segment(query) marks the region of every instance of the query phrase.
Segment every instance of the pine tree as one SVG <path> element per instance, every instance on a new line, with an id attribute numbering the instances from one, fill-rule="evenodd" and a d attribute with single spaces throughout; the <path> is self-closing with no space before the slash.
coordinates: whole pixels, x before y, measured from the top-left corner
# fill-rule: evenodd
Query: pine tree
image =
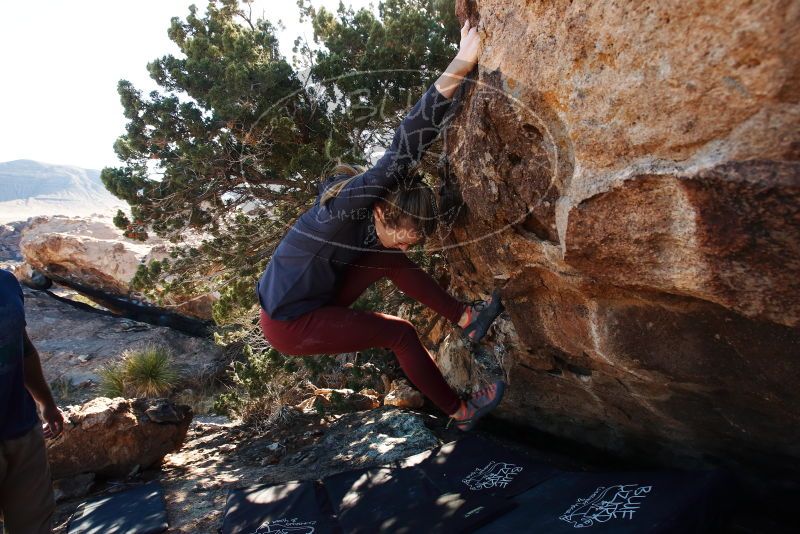
<path id="1" fill-rule="evenodd" d="M 368 148 L 385 141 L 406 110 L 445 67 L 456 51 L 459 33 L 452 0 L 387 0 L 378 4 L 379 16 L 366 9 L 356 11 L 340 5 L 335 14 L 298 0 L 298 12 L 312 21 L 315 44 L 296 41 L 297 60 L 293 66 L 279 52 L 275 25 L 265 20 L 252 18 L 248 4 L 232 0 L 210 0 L 204 17 L 192 6 L 186 19 L 173 18 L 167 34 L 182 52 L 180 56 L 167 55 L 148 63 L 148 70 L 161 89 L 146 96 L 124 79 L 117 86 L 128 125 L 113 147 L 123 165 L 102 170 L 101 178 L 109 191 L 130 204 L 137 237 L 145 238 L 144 225 L 158 235 L 182 244 L 190 233 L 204 236 L 203 241 L 175 248 L 170 262 L 157 275 L 170 281 L 165 287 L 177 293 L 221 292 L 214 316 L 219 323 L 247 322 L 255 303 L 254 284 L 290 223 L 313 202 L 319 181 L 339 161 L 366 163 Z"/>

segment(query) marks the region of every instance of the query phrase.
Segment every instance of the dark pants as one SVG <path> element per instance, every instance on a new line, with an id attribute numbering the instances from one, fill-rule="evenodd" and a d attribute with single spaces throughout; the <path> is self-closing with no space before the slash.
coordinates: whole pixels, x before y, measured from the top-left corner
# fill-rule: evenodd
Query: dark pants
<path id="1" fill-rule="evenodd" d="M 431 356 L 422 344 L 412 324 L 400 318 L 380 313 L 354 310 L 348 308 L 371 284 L 386 276 L 403 292 L 456 324 L 465 308 L 464 304 L 451 297 L 425 272 L 403 254 L 374 252 L 366 254 L 346 270 L 336 298 L 328 305 L 288 321 L 271 319 L 262 308 L 260 324 L 265 337 L 275 349 L 287 354 L 300 355 L 353 352 L 377 347 L 388 348 L 394 352 L 404 372 L 418 389 L 446 414 L 452 414 L 459 408 L 460 400 L 444 379 Z"/>
<path id="2" fill-rule="evenodd" d="M 0 528 L 0 532 L 8 534 L 42 534 L 51 532 L 51 524 L 55 508 L 55 504 L 50 472 L 41 425 L 38 421 L 33 429 L 19 438 L 0 441 L 0 512 L 2 512 L 4 529 Z"/>

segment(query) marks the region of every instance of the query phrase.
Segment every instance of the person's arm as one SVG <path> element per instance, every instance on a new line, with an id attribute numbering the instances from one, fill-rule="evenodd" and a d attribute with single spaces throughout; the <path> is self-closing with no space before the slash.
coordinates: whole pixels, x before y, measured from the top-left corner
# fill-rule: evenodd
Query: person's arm
<path id="1" fill-rule="evenodd" d="M 461 31 L 461 40 L 459 52 L 439 78 L 429 88 L 411 110 L 396 131 L 392 143 L 385 153 L 375 165 L 348 183 L 328 205 L 332 213 L 347 212 L 366 207 L 385 195 L 388 189 L 395 185 L 413 164 L 419 162 L 426 150 L 438 135 L 456 89 L 477 63 L 480 43 L 476 28 L 469 28 L 468 20 Z"/>
<path id="2" fill-rule="evenodd" d="M 477 59 L 480 52 L 480 39 L 477 33 L 477 27 L 469 28 L 469 20 L 467 20 L 461 30 L 461 41 L 459 51 L 455 58 L 451 62 L 443 73 L 437 80 L 434 85 L 441 95 L 448 99 L 452 98 L 456 90 L 465 77 L 474 67 L 477 63 Z"/>
<path id="3" fill-rule="evenodd" d="M 63 428 L 63 417 L 55 402 L 51 391 L 44 377 L 38 352 L 29 337 L 26 330 L 24 330 L 24 379 L 26 388 L 34 399 L 39 405 L 44 423 L 44 437 L 53 438 L 59 435 Z"/>

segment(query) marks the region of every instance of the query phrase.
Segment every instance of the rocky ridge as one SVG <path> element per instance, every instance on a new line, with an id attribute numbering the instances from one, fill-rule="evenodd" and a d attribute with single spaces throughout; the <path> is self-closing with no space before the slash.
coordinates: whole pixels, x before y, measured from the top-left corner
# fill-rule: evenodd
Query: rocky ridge
<path id="1" fill-rule="evenodd" d="M 99 170 L 89 169 L 66 165 L 57 165 L 28 160 L 17 160 L 0 163 L 0 224 L 24 220 L 34 216 L 69 215 L 87 217 L 95 214 L 111 216 L 119 209 L 127 209 L 126 204 L 108 192 L 102 183 Z"/>

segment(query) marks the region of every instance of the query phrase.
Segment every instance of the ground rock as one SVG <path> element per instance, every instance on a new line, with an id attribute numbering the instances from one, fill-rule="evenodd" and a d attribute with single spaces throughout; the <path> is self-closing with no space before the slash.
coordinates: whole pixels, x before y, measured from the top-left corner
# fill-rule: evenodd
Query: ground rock
<path id="1" fill-rule="evenodd" d="M 28 287 L 38 290 L 46 290 L 51 288 L 53 284 L 52 280 L 39 271 L 35 270 L 30 264 L 22 262 L 17 264 L 13 270 L 13 273 L 19 281 Z"/>
<path id="2" fill-rule="evenodd" d="M 192 416 L 191 408 L 183 405 L 171 406 L 175 413 L 180 414 L 176 422 L 155 423 L 145 413 L 156 401 L 98 397 L 81 406 L 73 406 L 65 414 L 64 432 L 55 440 L 48 442 L 47 452 L 53 478 L 71 477 L 85 473 L 93 473 L 106 476 L 121 476 L 129 473 L 133 470 L 146 468 L 158 462 L 167 454 L 180 448 L 185 438 Z"/>
<path id="3" fill-rule="evenodd" d="M 95 473 L 84 473 L 75 476 L 53 480 L 53 485 L 54 495 L 56 502 L 60 502 L 69 499 L 82 497 L 88 494 L 95 480 Z"/>
<path id="4" fill-rule="evenodd" d="M 23 228 L 27 225 L 26 221 L 18 221 L 5 224 L 0 224 L 0 261 L 22 261 L 22 256 L 19 245 L 21 238 Z"/>
<path id="5" fill-rule="evenodd" d="M 398 379 L 392 382 L 390 392 L 384 397 L 384 405 L 391 406 L 395 406 L 401 408 L 421 408 L 424 403 L 424 398 L 420 392 L 409 384 L 407 380 L 403 379 Z"/>
<path id="6" fill-rule="evenodd" d="M 296 408 L 305 413 L 345 413 L 354 411 L 367 410 L 377 408 L 380 404 L 378 398 L 370 392 L 355 392 L 349 389 L 316 389 L 313 396 L 306 399 L 299 404 Z"/>
<path id="7" fill-rule="evenodd" d="M 325 470 L 331 472 L 344 469 L 353 469 L 392 462 L 437 446 L 439 443 L 436 437 L 426 426 L 420 415 L 393 407 L 382 407 L 375 410 L 344 415 L 332 424 L 319 441 L 300 450 L 294 455 L 285 459 L 288 465 L 297 467 L 324 466 Z M 312 477 L 320 476 L 321 470 L 314 467 L 309 473 L 314 473 Z"/>

